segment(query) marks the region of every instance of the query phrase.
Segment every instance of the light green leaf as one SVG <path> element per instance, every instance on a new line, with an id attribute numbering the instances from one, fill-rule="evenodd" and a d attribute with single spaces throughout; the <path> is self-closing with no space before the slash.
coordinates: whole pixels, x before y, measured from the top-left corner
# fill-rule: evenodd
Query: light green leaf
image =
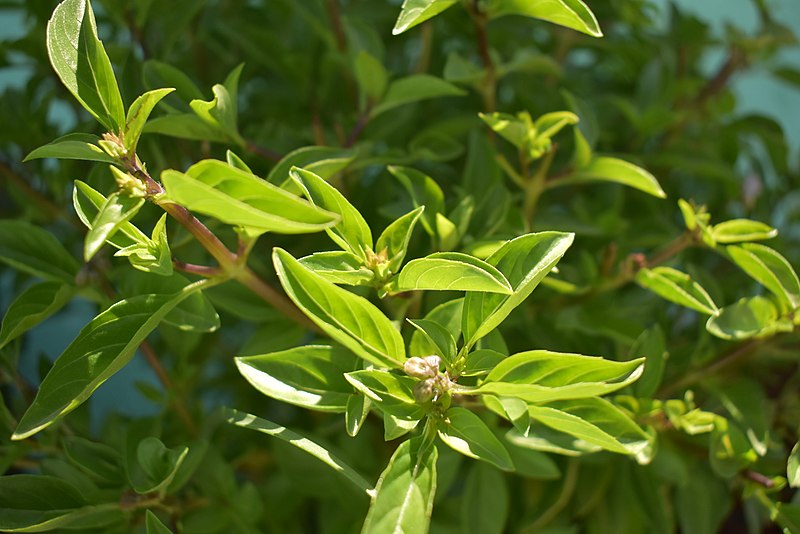
<path id="1" fill-rule="evenodd" d="M 152 511 L 147 510 L 145 523 L 146 529 L 146 534 L 172 534 L 172 531 L 164 525 Z"/>
<path id="2" fill-rule="evenodd" d="M 158 102 L 176 89 L 170 88 L 151 90 L 137 98 L 129 108 L 126 118 L 125 127 L 123 133 L 123 143 L 129 154 L 135 154 L 138 142 L 148 118 Z"/>
<path id="3" fill-rule="evenodd" d="M 715 421 L 709 444 L 709 462 L 712 469 L 717 475 L 726 478 L 732 478 L 743 469 L 757 460 L 757 455 L 744 433 L 736 426 L 723 417 L 717 416 Z"/>
<path id="4" fill-rule="evenodd" d="M 496 294 L 471 292 L 466 294 L 462 318 L 462 328 L 467 349 L 498 326 L 514 308 L 524 301 L 561 258 L 572 243 L 574 235 L 570 233 L 548 232 L 522 235 L 505 243 L 487 259 L 487 263 L 495 266 L 503 273 L 513 289 L 513 294 L 507 296 Z"/>
<path id="5" fill-rule="evenodd" d="M 106 241 L 110 239 L 120 228 L 124 224 L 129 222 L 144 205 L 145 199 L 140 197 L 132 197 L 115 191 L 108 197 L 91 223 L 90 229 L 85 238 L 84 249 L 84 260 L 87 262 L 92 259 Z"/>
<path id="6" fill-rule="evenodd" d="M 659 198 L 666 198 L 666 194 L 663 190 L 655 177 L 647 171 L 629 162 L 617 158 L 597 156 L 586 166 L 577 170 L 566 178 L 549 182 L 550 187 L 564 186 L 577 183 L 596 182 L 596 181 L 617 183 L 628 186 Z"/>
<path id="7" fill-rule="evenodd" d="M 489 0 L 489 15 L 491 19 L 511 14 L 521 15 L 539 19 L 570 28 L 595 37 L 602 37 L 602 32 L 595 16 L 582 0 Z"/>
<path id="8" fill-rule="evenodd" d="M 356 357 L 350 352 L 343 348 L 328 346 L 301 346 L 279 352 L 235 358 L 237 367 L 246 380 L 263 394 L 281 401 L 319 411 L 343 412 L 353 392 L 352 386 L 345 380 L 344 374 L 356 368 Z"/>
<path id="9" fill-rule="evenodd" d="M 171 276 L 173 273 L 172 254 L 169 246 L 166 226 L 167 214 L 165 213 L 157 222 L 153 229 L 150 241 L 145 245 L 136 244 L 129 248 L 117 251 L 114 256 L 126 256 L 133 267 L 141 271 L 162 276 Z M 119 230 L 124 231 L 124 227 Z"/>
<path id="10" fill-rule="evenodd" d="M 73 205 L 79 218 L 87 228 L 91 228 L 100 210 L 107 202 L 107 198 L 87 184 L 79 180 L 75 180 L 73 192 Z M 116 248 L 123 249 L 134 246 L 149 250 L 156 245 L 145 234 L 129 221 L 124 221 L 119 224 L 117 231 L 108 236 L 107 242 Z"/>
<path id="11" fill-rule="evenodd" d="M 318 176 L 326 180 L 347 167 L 353 160 L 356 154 L 353 150 L 338 148 L 318 146 L 307 146 L 294 150 L 282 158 L 272 169 L 267 177 L 267 181 L 285 188 L 289 185 L 295 185 L 289 174 L 292 167 L 299 167 L 315 173 Z"/>
<path id="12" fill-rule="evenodd" d="M 764 286 L 777 296 L 780 301 L 792 310 L 797 309 L 800 304 L 800 280 L 790 263 L 778 252 L 766 246 L 754 243 L 745 243 L 741 245 L 726 246 L 726 251 L 734 262 L 752 278 Z"/>
<path id="13" fill-rule="evenodd" d="M 388 83 L 388 74 L 386 69 L 380 61 L 366 51 L 361 49 L 355 59 L 354 70 L 356 79 L 366 102 L 374 102 L 380 99 L 386 90 Z"/>
<path id="14" fill-rule="evenodd" d="M 237 102 L 239 78 L 244 65 L 240 63 L 229 75 L 223 84 L 217 84 L 212 87 L 214 97 L 210 102 L 197 99 L 190 102 L 190 107 L 199 118 L 209 126 L 220 130 L 231 140 L 241 145 L 246 144 L 238 131 L 237 121 L 238 109 Z"/>
<path id="15" fill-rule="evenodd" d="M 486 464 L 478 463 L 471 466 L 470 471 L 467 477 L 461 507 L 461 532 L 465 534 L 501 534 L 505 529 L 510 504 L 509 491 L 505 479 L 501 473 Z"/>
<path id="16" fill-rule="evenodd" d="M 380 103 L 371 110 L 370 117 L 374 118 L 385 112 L 400 106 L 424 100 L 452 96 L 465 96 L 466 92 L 454 85 L 440 78 L 425 74 L 415 74 L 391 82 L 387 91 Z"/>
<path id="17" fill-rule="evenodd" d="M 410 240 L 417 222 L 426 207 L 420 206 L 394 221 L 385 229 L 376 242 L 375 252 L 381 254 L 384 250 L 388 261 L 388 271 L 395 274 L 400 268 L 405 257 Z"/>
<path id="18" fill-rule="evenodd" d="M 509 295 L 513 293 L 512 287 L 501 272 L 492 265 L 466 254 L 454 252 L 435 253 L 423 258 L 412 260 L 405 265 L 396 278 L 396 291 L 423 290 L 446 290 L 488 292 Z"/>
<path id="19" fill-rule="evenodd" d="M 243 159 L 231 150 L 230 149 L 226 151 L 226 162 L 231 166 L 252 174 L 254 174 L 250 167 L 246 163 Z"/>
<path id="20" fill-rule="evenodd" d="M 175 306 L 203 286 L 203 282 L 199 282 L 174 295 L 141 295 L 116 303 L 93 319 L 59 357 L 42 382 L 33 402 L 21 419 L 11 439 L 18 440 L 24 439 L 42 430 L 80 405 L 104 382 L 129 362 L 140 344 Z"/>
<path id="21" fill-rule="evenodd" d="M 74 293 L 74 288 L 59 282 L 42 282 L 29 287 L 18 296 L 10 305 L 0 327 L 0 349 L 58 311 L 70 300 Z"/>
<path id="22" fill-rule="evenodd" d="M 457 352 L 456 342 L 451 333 L 443 326 L 433 321 L 422 319 L 415 320 L 407 319 L 427 340 L 436 350 L 435 354 L 441 357 L 443 361 L 447 364 L 448 368 L 454 363 Z"/>
<path id="23" fill-rule="evenodd" d="M 458 0 L 404 0 L 401 10 L 392 32 L 393 35 L 397 35 L 437 15 L 457 3 Z"/>
<path id="24" fill-rule="evenodd" d="M 400 418 L 408 420 L 420 420 L 424 414 L 422 407 L 418 405 L 414 396 L 413 389 L 419 380 L 406 376 L 401 376 L 385 371 L 372 369 L 351 372 L 344 375 L 348 382 L 359 391 L 374 401 L 379 408 L 385 412 Z"/>
<path id="25" fill-rule="evenodd" d="M 338 220 L 336 215 L 321 209 L 251 174 L 216 160 L 204 160 L 190 167 L 186 174 L 172 170 L 163 171 L 162 178 L 167 191 L 166 198 L 196 212 L 211 216 L 225 223 L 244 227 L 256 233 L 273 232 L 293 234 L 319 231 L 332 225 Z"/>
<path id="26" fill-rule="evenodd" d="M 393 441 L 407 434 L 416 428 L 421 420 L 417 419 L 407 419 L 395 416 L 387 411 L 383 411 L 384 437 L 384 441 Z"/>
<path id="27" fill-rule="evenodd" d="M 229 137 L 221 130 L 205 122 L 199 117 L 192 113 L 171 113 L 154 118 L 145 124 L 143 130 L 144 133 L 152 133 L 165 135 L 184 139 L 222 143 L 226 143 L 230 142 Z"/>
<path id="28" fill-rule="evenodd" d="M 136 439 L 131 435 L 127 444 L 125 457 L 127 474 L 130 482 L 135 491 L 140 494 L 147 494 L 161 491 L 170 485 L 188 454 L 189 448 L 185 446 L 173 449 L 167 448 L 162 441 L 155 437 L 149 436 L 140 440 Z"/>
<path id="29" fill-rule="evenodd" d="M 367 300 L 334 285 L 304 267 L 285 250 L 276 247 L 273 254 L 273 260 L 277 274 L 285 291 L 295 304 L 332 338 L 366 360 L 381 367 L 400 367 L 405 358 L 405 351 L 403 341 L 398 331 L 385 315 Z"/>
<path id="30" fill-rule="evenodd" d="M 389 173 L 393 174 L 409 193 L 415 208 L 420 207 L 425 208 L 422 218 L 422 223 L 427 233 L 432 236 L 436 236 L 436 214 L 444 212 L 444 194 L 436 182 L 431 178 L 418 170 L 407 167 L 388 166 Z"/>
<path id="31" fill-rule="evenodd" d="M 715 242 L 726 244 L 771 239 L 778 235 L 777 230 L 762 222 L 745 219 L 733 219 L 714 225 L 710 230 Z"/>
<path id="32" fill-rule="evenodd" d="M 435 445 L 425 442 L 421 437 L 404 441 L 395 451 L 377 483 L 375 495 L 362 528 L 362 534 L 406 533 L 423 533 L 428 531 L 436 489 L 437 476 L 436 467 L 438 452 Z"/>
<path id="33" fill-rule="evenodd" d="M 465 367 L 460 374 L 463 376 L 478 376 L 487 374 L 508 356 L 490 349 L 480 349 L 470 353 L 467 357 Z"/>
<path id="34" fill-rule="evenodd" d="M 652 269 L 642 268 L 636 275 L 636 282 L 667 300 L 709 315 L 714 315 L 718 312 L 718 308 L 704 288 L 687 274 L 672 268 L 660 266 Z"/>
<path id="35" fill-rule="evenodd" d="M 520 150 L 524 150 L 535 136 L 535 129 L 531 118 L 529 112 L 523 112 L 516 116 L 510 114 L 494 112 L 495 113 L 479 113 L 479 117 L 494 131 L 513 145 Z"/>
<path id="36" fill-rule="evenodd" d="M 375 276 L 373 271 L 365 267 L 363 259 L 349 252 L 342 251 L 317 252 L 298 260 L 303 266 L 313 271 L 321 277 L 334 284 L 355 285 L 368 285 L 372 283 Z"/>
<path id="37" fill-rule="evenodd" d="M 757 296 L 755 297 L 741 299 L 734 304 L 721 308 L 716 316 L 711 316 L 706 323 L 706 330 L 719 338 L 731 340 L 739 340 L 752 338 L 767 337 L 781 331 L 791 331 L 793 327 L 790 321 L 779 320 L 779 313 L 774 304 L 767 298 Z"/>
<path id="38" fill-rule="evenodd" d="M 435 232 L 438 239 L 438 249 L 442 251 L 449 251 L 456 248 L 460 239 L 459 230 L 455 223 L 440 213 L 435 214 Z"/>
<path id="39" fill-rule="evenodd" d="M 506 439 L 515 446 L 536 451 L 557 454 L 570 457 L 575 457 L 603 450 L 599 446 L 585 441 L 572 435 L 541 424 L 535 424 L 529 430 L 527 435 L 522 435 L 517 429 L 511 429 L 506 435 Z M 485 400 L 490 398 L 486 396 Z"/>
<path id="40" fill-rule="evenodd" d="M 65 481 L 51 476 L 17 474 L 0 477 L 0 529 L 4 532 L 36 532 L 66 528 L 80 529 L 82 531 L 107 526 L 124 518 L 118 502 L 103 504 L 91 505 L 74 486 Z"/>
<path id="41" fill-rule="evenodd" d="M 366 259 L 367 251 L 372 249 L 373 243 L 371 231 L 368 225 L 357 209 L 335 188 L 311 171 L 293 167 L 290 171 L 290 176 L 302 189 L 304 194 L 312 204 L 328 212 L 334 213 L 339 216 L 339 221 L 334 225 L 326 228 L 326 233 L 341 247 L 357 256 Z"/>
<path id="42" fill-rule="evenodd" d="M 66 135 L 55 140 L 32 151 L 23 161 L 26 162 L 31 160 L 45 158 L 72 159 L 101 162 L 112 164 L 117 164 L 116 160 L 110 156 L 97 145 L 99 138 L 93 135 L 78 133 L 74 133 Z"/>
<path id="43" fill-rule="evenodd" d="M 460 323 L 461 325 L 461 315 L 463 303 L 463 298 L 451 300 L 437 306 L 427 314 L 423 319 L 431 321 L 443 326 L 452 335 L 453 339 L 458 340 L 461 334 Z M 420 332 L 416 330 L 412 334 L 409 346 L 409 353 L 413 356 L 426 356 L 436 353 L 436 347 Z"/>
<path id="44" fill-rule="evenodd" d="M 79 264 L 55 237 L 43 229 L 21 220 L 1 220 L 0 225 L 0 261 L 5 263 L 18 270 L 48 280 L 60 282 L 72 285 L 79 268 Z"/>
<path id="45" fill-rule="evenodd" d="M 331 467 L 338 473 L 350 481 L 360 490 L 372 497 L 376 491 L 371 486 L 361 475 L 331 452 L 307 437 L 267 420 L 236 410 L 227 410 L 227 421 L 232 424 L 276 437 L 300 449 L 317 458 Z"/>
<path id="46" fill-rule="evenodd" d="M 792 449 L 787 462 L 787 479 L 790 486 L 794 488 L 800 487 L 800 443 L 798 441 Z"/>
<path id="47" fill-rule="evenodd" d="M 349 396 L 346 404 L 345 419 L 346 430 L 349 436 L 354 437 L 358 434 L 365 421 L 370 409 L 371 403 L 370 399 L 360 392 Z"/>
<path id="48" fill-rule="evenodd" d="M 567 111 L 558 111 L 544 114 L 536 119 L 534 123 L 537 139 L 550 139 L 565 127 L 571 125 L 576 125 L 579 121 L 579 117 L 574 113 Z"/>
<path id="49" fill-rule="evenodd" d="M 534 424 L 539 423 L 575 437 L 588 443 L 609 451 L 627 455 L 632 453 L 613 436 L 578 416 L 553 408 L 545 406 L 529 406 L 529 414 L 534 420 Z"/>
<path id="50" fill-rule="evenodd" d="M 62 82 L 81 104 L 88 111 L 110 131 L 118 133 L 122 131 L 125 122 L 124 107 L 110 61 L 98 37 L 94 15 L 89 0 L 64 0 L 55 9 L 47 27 L 47 48 L 51 63 Z"/>
<path id="51" fill-rule="evenodd" d="M 621 389 L 639 378 L 643 371 L 644 357 L 627 362 L 619 362 L 584 355 L 552 352 L 543 350 L 534 350 L 509 356 L 495 366 L 480 386 L 470 394 L 491 394 L 499 396 L 517 397 L 531 403 L 540 403 L 566 399 L 573 399 L 603 395 Z"/>
<path id="52" fill-rule="evenodd" d="M 464 408 L 454 407 L 448 410 L 445 418 L 437 422 L 438 435 L 449 446 L 461 454 L 487 462 L 505 471 L 511 471 L 515 467 L 507 451 L 502 444 L 481 419 L 474 413 Z"/>

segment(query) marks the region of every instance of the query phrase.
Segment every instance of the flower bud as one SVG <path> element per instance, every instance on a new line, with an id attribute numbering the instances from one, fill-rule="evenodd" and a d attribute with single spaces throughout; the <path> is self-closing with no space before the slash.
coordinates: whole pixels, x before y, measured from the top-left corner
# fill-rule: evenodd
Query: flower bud
<path id="1" fill-rule="evenodd" d="M 416 401 L 421 404 L 426 403 L 434 397 L 435 391 L 434 387 L 435 379 L 429 378 L 419 382 L 413 387 L 413 393 Z"/>
<path id="2" fill-rule="evenodd" d="M 406 374 L 412 377 L 423 379 L 432 378 L 438 373 L 438 366 L 433 369 L 426 359 L 418 357 L 411 357 L 404 362 L 404 370 Z"/>
<path id="3" fill-rule="evenodd" d="M 423 358 L 427 363 L 433 371 L 434 370 L 438 374 L 440 368 L 441 362 L 441 358 L 437 355 L 431 355 Z"/>

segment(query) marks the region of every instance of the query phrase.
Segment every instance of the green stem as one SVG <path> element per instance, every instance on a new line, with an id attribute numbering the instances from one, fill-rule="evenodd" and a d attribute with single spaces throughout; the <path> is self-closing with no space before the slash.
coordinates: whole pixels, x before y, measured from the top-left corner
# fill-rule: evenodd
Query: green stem
<path id="1" fill-rule="evenodd" d="M 575 458 L 568 460 L 567 470 L 561 492 L 554 503 L 546 510 L 545 510 L 533 524 L 523 530 L 524 533 L 533 533 L 538 532 L 555 519 L 569 503 L 577 485 L 577 481 L 579 468 L 579 461 Z"/>
<path id="2" fill-rule="evenodd" d="M 483 86 L 482 90 L 484 103 L 484 111 L 490 113 L 496 111 L 496 96 L 497 84 L 496 69 L 490 53 L 490 49 L 488 35 L 486 27 L 488 20 L 487 14 L 481 10 L 478 0 L 474 0 L 471 2 L 468 0 L 466 6 L 473 20 L 476 32 L 478 48 L 478 52 L 486 72 L 483 82 Z"/>
<path id="3" fill-rule="evenodd" d="M 547 176 L 554 158 L 556 147 L 554 146 L 544 157 L 539 167 L 533 176 L 527 179 L 524 192 L 523 212 L 528 232 L 532 230 L 533 222 L 541 195 L 545 189 Z M 524 172 L 523 177 L 526 177 Z"/>

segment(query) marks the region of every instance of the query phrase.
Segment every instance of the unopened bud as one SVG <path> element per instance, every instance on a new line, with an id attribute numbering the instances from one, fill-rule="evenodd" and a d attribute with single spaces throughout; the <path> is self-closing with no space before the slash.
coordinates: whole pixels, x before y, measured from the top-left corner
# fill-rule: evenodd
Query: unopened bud
<path id="1" fill-rule="evenodd" d="M 441 358 L 437 355 L 431 355 L 423 358 L 427 363 L 430 367 L 432 369 L 438 374 L 440 368 L 441 362 Z"/>
<path id="2" fill-rule="evenodd" d="M 144 183 L 139 179 L 129 173 L 123 171 L 112 165 L 110 168 L 120 191 L 124 192 L 127 196 L 142 198 L 147 196 L 147 189 Z"/>
<path id="3" fill-rule="evenodd" d="M 406 374 L 412 377 L 423 379 L 432 378 L 438 373 L 438 365 L 434 369 L 425 358 L 415 357 L 411 357 L 404 362 L 404 370 Z"/>
<path id="4" fill-rule="evenodd" d="M 435 379 L 429 377 L 428 379 L 421 381 L 414 386 L 413 393 L 416 401 L 421 404 L 426 403 L 434 397 L 435 391 Z"/>

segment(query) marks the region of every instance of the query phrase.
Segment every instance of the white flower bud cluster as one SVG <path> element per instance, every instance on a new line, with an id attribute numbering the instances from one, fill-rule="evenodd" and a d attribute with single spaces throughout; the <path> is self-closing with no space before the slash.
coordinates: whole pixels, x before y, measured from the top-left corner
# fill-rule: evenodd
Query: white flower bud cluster
<path id="1" fill-rule="evenodd" d="M 435 402 L 444 393 L 448 390 L 451 384 L 447 373 L 440 373 L 441 358 L 435 355 L 424 357 L 412 357 L 405 361 L 404 368 L 405 373 L 412 377 L 420 379 L 420 382 L 416 384 L 413 390 L 415 398 L 418 403 L 423 404 L 431 400 Z"/>

